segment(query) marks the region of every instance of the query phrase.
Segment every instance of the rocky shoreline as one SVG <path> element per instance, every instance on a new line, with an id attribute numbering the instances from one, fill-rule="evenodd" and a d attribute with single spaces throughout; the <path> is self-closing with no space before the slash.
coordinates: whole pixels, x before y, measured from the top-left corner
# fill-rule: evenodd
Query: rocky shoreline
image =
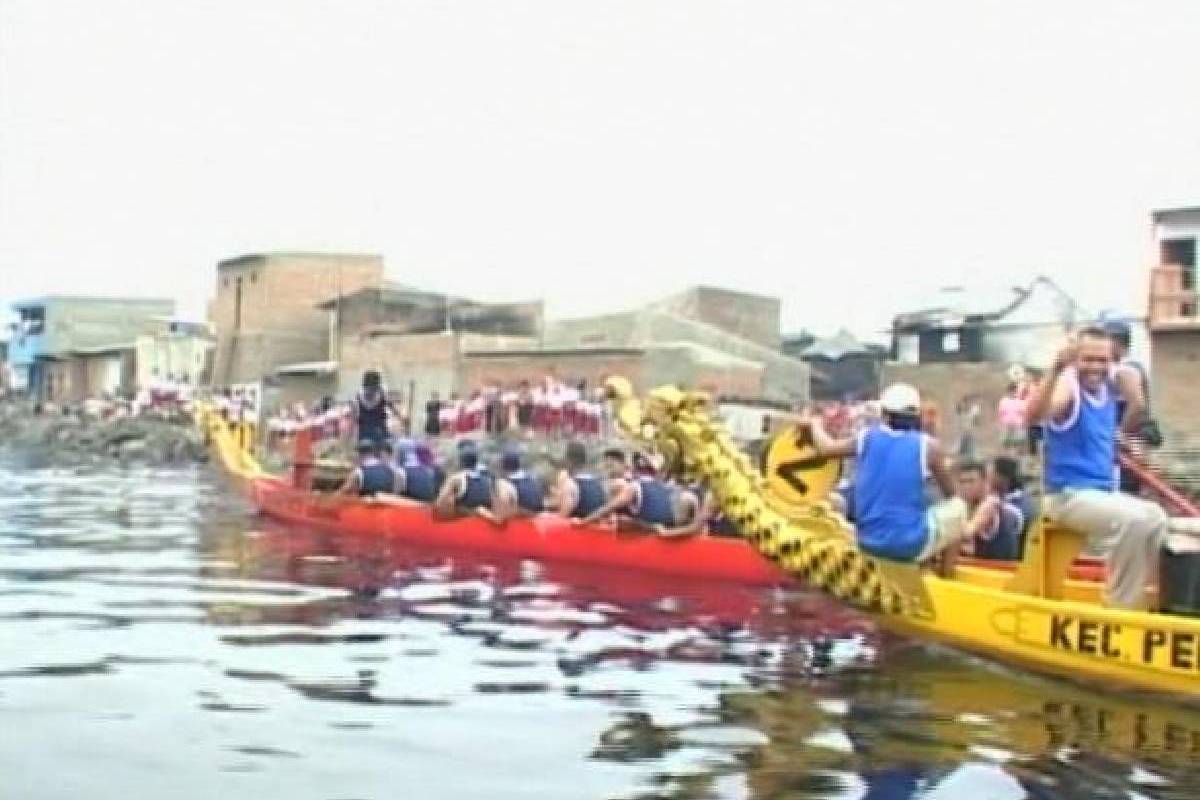
<path id="1" fill-rule="evenodd" d="M 180 466 L 208 460 L 208 451 L 202 436 L 186 418 L 124 417 L 100 419 L 60 411 L 36 413 L 31 403 L 0 403 L 0 448 L 31 453 L 51 464 L 72 465 L 109 461 L 125 465 Z"/>

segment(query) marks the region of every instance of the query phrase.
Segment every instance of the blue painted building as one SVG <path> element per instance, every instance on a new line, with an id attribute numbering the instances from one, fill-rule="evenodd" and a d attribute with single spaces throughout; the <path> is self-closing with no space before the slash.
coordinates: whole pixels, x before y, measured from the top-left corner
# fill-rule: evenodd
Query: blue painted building
<path id="1" fill-rule="evenodd" d="M 150 298 L 112 298 L 57 295 L 19 301 L 12 304 L 15 320 L 10 333 L 7 361 L 13 375 L 15 388 L 26 390 L 32 396 L 41 400 L 58 400 L 71 394 L 74 380 L 71 364 L 77 353 L 112 348 L 131 348 L 137 336 L 147 330 L 155 318 L 174 315 L 174 300 Z"/>

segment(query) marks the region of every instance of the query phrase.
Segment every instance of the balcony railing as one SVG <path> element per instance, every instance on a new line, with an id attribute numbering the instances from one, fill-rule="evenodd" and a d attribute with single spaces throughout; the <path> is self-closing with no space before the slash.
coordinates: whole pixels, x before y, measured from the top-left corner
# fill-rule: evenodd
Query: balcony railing
<path id="1" fill-rule="evenodd" d="M 1184 288 L 1185 268 L 1179 265 L 1162 265 L 1151 268 L 1151 279 L 1149 319 L 1150 327 L 1159 329 L 1177 327 L 1200 327 L 1200 295 L 1194 287 Z"/>

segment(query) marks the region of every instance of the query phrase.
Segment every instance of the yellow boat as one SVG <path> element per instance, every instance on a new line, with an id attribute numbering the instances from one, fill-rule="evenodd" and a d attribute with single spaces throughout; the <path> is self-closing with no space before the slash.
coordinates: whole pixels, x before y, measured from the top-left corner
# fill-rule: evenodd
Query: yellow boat
<path id="1" fill-rule="evenodd" d="M 720 506 L 762 553 L 808 584 L 878 614 L 886 626 L 903 634 L 938 641 L 1058 676 L 1166 693 L 1200 702 L 1200 618 L 1105 608 L 1100 583 L 1069 579 L 1069 571 L 1083 544 L 1082 536 L 1040 520 L 1030 532 L 1024 556 L 1015 573 L 972 566 L 958 567 L 953 578 L 941 578 L 912 566 L 875 558 L 857 550 L 851 525 L 825 502 L 788 503 L 772 497 L 764 478 L 709 415 L 705 397 L 668 387 L 652 392 L 645 403 L 635 397 L 628 382 L 618 378 L 608 381 L 620 425 L 628 434 L 656 447 L 681 473 L 707 482 Z"/>
<path id="2" fill-rule="evenodd" d="M 910 565 L 878 560 L 856 549 L 851 526 L 825 502 L 790 503 L 771 497 L 764 478 L 729 438 L 721 425 L 709 418 L 704 397 L 669 388 L 655 391 L 644 405 L 634 396 L 628 382 L 613 378 L 609 387 L 616 402 L 618 423 L 631 436 L 658 448 L 678 468 L 708 483 L 722 508 L 763 554 L 806 583 L 878 615 L 887 627 L 903 634 L 938 641 L 1056 675 L 1171 694 L 1200 702 L 1200 619 L 1108 608 L 1101 604 L 1102 585 L 1094 581 L 1069 579 L 1069 570 L 1083 543 L 1080 535 L 1039 522 L 1029 534 L 1024 559 L 1015 573 L 975 566 L 959 566 L 953 579 L 941 578 Z M 202 408 L 199 417 L 223 466 L 237 478 L 252 479 L 263 474 L 249 450 L 253 431 L 227 425 Z"/>

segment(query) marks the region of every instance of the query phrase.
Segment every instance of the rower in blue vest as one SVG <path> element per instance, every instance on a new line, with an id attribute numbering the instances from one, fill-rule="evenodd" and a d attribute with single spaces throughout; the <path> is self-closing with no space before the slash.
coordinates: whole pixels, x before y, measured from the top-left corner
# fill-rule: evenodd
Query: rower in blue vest
<path id="1" fill-rule="evenodd" d="M 396 493 L 407 498 L 424 502 L 434 502 L 439 491 L 435 469 L 422 463 L 415 442 L 408 438 L 398 440 L 395 445 Z"/>
<path id="2" fill-rule="evenodd" d="M 395 493 L 395 471 L 390 464 L 380 458 L 378 445 L 369 439 L 358 442 L 358 462 L 340 489 L 338 493 L 368 497 Z"/>
<path id="3" fill-rule="evenodd" d="M 518 516 L 531 516 L 541 513 L 545 507 L 544 491 L 540 481 L 533 475 L 522 468 L 521 453 L 515 448 L 509 448 L 501 455 L 500 474 L 495 483 L 493 512 L 499 522 Z"/>
<path id="4" fill-rule="evenodd" d="M 586 448 L 581 442 L 573 441 L 567 444 L 565 455 L 565 468 L 559 473 L 556 483 L 557 512 L 563 516 L 578 519 L 584 518 L 601 508 L 607 500 L 607 494 L 604 482 L 597 476 L 586 469 L 588 456 Z"/>
<path id="5" fill-rule="evenodd" d="M 954 483 L 947 467 L 945 454 L 939 441 L 920 429 L 921 399 L 917 389 L 906 384 L 893 384 L 884 391 L 879 401 L 883 418 L 878 425 L 865 428 L 854 437 L 834 439 L 825 432 L 818 419 L 808 422 L 816 449 L 820 455 L 855 458 L 856 464 L 853 499 L 858 546 L 867 553 L 890 560 L 924 562 L 939 558 L 941 572 L 951 574 L 963 539 L 973 537 L 990 520 L 971 517 L 966 503 L 954 496 Z M 947 502 L 930 502 L 926 492 L 926 479 L 932 476 Z"/>
<path id="6" fill-rule="evenodd" d="M 695 493 L 660 478 L 657 473 L 657 467 L 646 457 L 640 466 L 640 474 L 623 483 L 611 499 L 593 513 L 573 522 L 582 525 L 594 524 L 616 513 L 622 521 L 665 537 L 689 536 L 702 531 L 704 522 L 699 499 Z"/>
<path id="7" fill-rule="evenodd" d="M 478 447 L 473 441 L 465 440 L 458 445 L 458 471 L 448 477 L 440 490 L 434 505 L 435 516 L 445 519 L 473 515 L 493 519 L 493 478 L 480 461 Z"/>

